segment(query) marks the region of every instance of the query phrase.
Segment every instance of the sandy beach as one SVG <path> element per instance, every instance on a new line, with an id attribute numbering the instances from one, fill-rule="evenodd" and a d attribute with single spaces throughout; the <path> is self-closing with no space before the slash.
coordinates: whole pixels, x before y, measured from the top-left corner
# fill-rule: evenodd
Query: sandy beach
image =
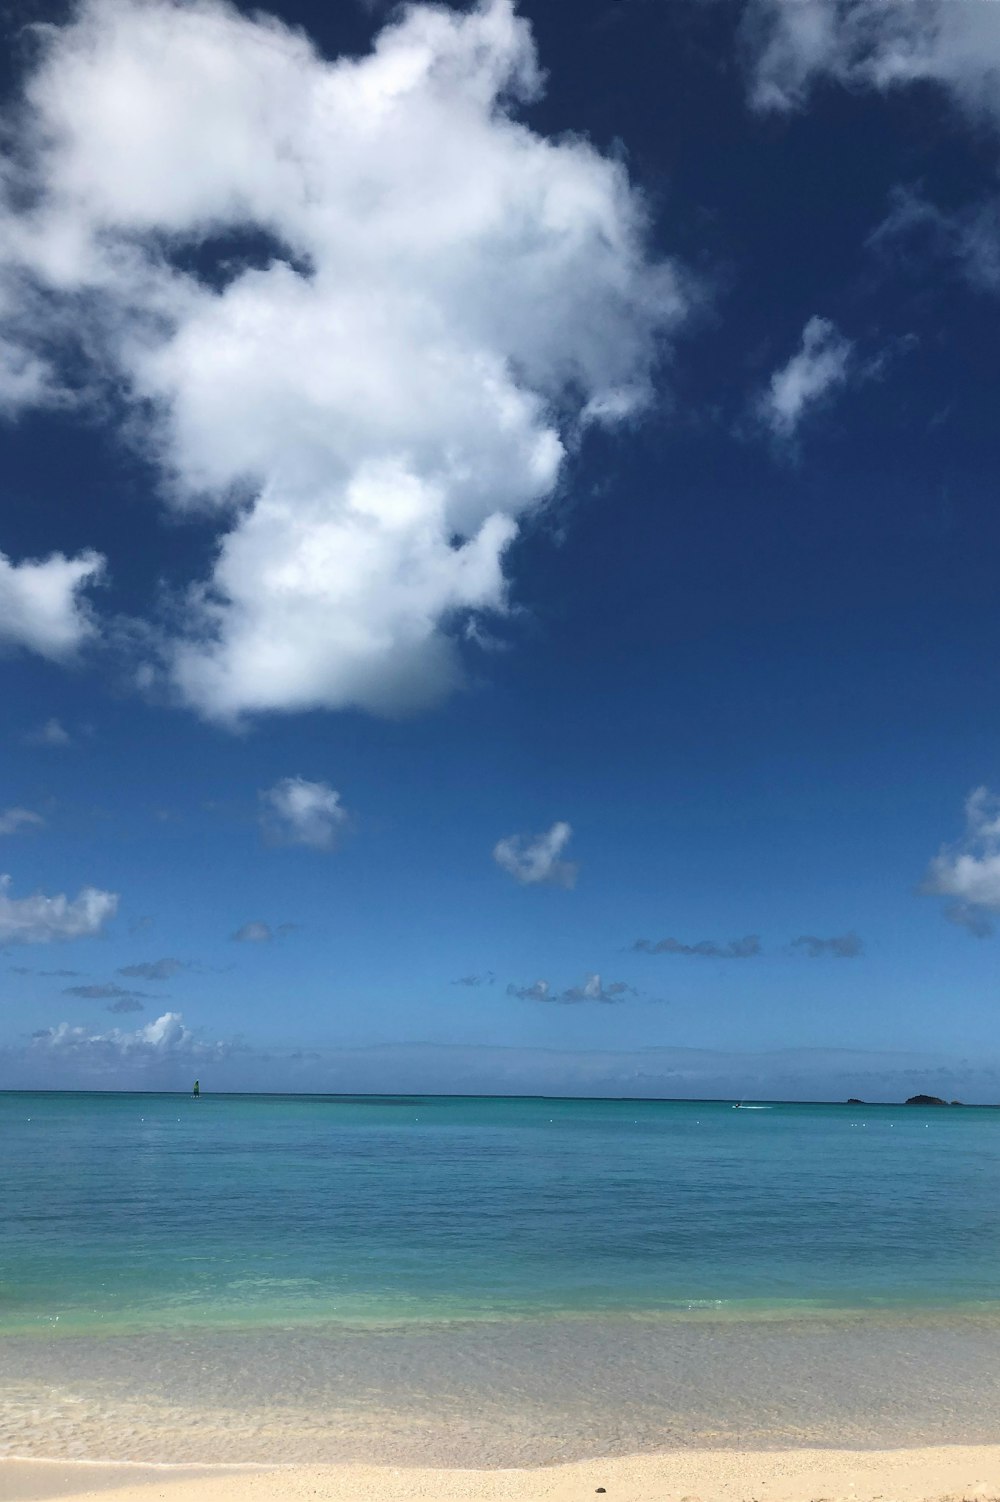
<path id="1" fill-rule="evenodd" d="M 548 1468 L 495 1470 L 430 1469 L 353 1466 L 242 1468 L 151 1467 L 122 1464 L 0 1460 L 0 1495 L 4 1502 L 82 1502 L 86 1498 L 108 1497 L 113 1502 L 300 1502 L 334 1498 L 339 1502 L 580 1502 L 603 1491 L 609 1502 L 931 1502 L 985 1502 L 1000 1497 L 1000 1446 L 947 1446 L 935 1448 L 879 1451 L 795 1450 L 769 1452 L 691 1451 L 582 1461 Z"/>

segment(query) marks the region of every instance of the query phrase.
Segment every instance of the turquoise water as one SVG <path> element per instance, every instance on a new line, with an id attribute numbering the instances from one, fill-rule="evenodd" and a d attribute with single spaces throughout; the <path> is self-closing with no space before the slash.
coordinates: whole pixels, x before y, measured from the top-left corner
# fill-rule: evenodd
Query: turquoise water
<path id="1" fill-rule="evenodd" d="M 0 1331 L 126 1329 L 341 1321 L 361 1323 L 616 1313 L 723 1313 L 761 1316 L 791 1310 L 987 1306 L 1000 1299 L 1000 1110 L 790 1105 L 738 1112 L 723 1104 L 515 1099 L 285 1097 L 0 1094 L 3 1224 L 0 1240 Z"/>
<path id="2" fill-rule="evenodd" d="M 181 1461 L 254 1460 L 513 1465 L 685 1445 L 896 1444 L 998 1441 L 1000 1431 L 1000 1111 L 792 1105 L 735 1111 L 727 1104 L 490 1099 L 0 1094 L 0 1454 Z"/>

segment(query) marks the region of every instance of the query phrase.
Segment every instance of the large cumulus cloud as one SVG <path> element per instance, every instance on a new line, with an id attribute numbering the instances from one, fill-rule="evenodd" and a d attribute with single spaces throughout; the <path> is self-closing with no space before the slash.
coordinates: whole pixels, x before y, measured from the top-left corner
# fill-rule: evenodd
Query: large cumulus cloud
<path id="1" fill-rule="evenodd" d="M 0 298 L 7 367 L 28 374 L 8 385 L 8 401 L 54 400 L 66 382 L 66 355 L 125 395 L 129 427 L 158 465 L 167 504 L 218 515 L 219 542 L 212 575 L 192 583 L 162 656 L 173 690 L 206 716 L 231 722 L 256 711 L 355 706 L 391 714 L 430 702 L 462 679 L 453 626 L 469 613 L 505 607 L 504 555 L 522 523 L 556 488 L 569 440 L 587 422 L 618 423 L 648 400 L 663 338 L 686 314 L 690 293 L 677 267 L 648 257 L 644 208 L 622 164 L 577 138 L 544 139 L 516 117 L 542 86 L 530 30 L 508 0 L 485 0 L 467 12 L 415 6 L 382 31 L 368 56 L 325 60 L 299 31 L 205 0 L 87 0 L 68 24 L 47 30 L 14 130 L 15 154 L 6 172 L 5 263 Z"/>

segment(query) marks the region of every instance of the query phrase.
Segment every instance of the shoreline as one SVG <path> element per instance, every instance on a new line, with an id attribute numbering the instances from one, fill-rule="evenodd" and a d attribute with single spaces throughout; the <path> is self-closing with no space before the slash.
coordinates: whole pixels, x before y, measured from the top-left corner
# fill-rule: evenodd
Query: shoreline
<path id="1" fill-rule="evenodd" d="M 395 1313 L 369 1316 L 275 1314 L 266 1318 L 190 1319 L 174 1322 L 126 1319 L 75 1323 L 60 1316 L 46 1321 L 0 1324 L 0 1339 L 33 1343 L 107 1342 L 156 1339 L 164 1341 L 270 1339 L 291 1335 L 349 1338 L 463 1334 L 471 1331 L 611 1326 L 695 1330 L 716 1327 L 755 1329 L 848 1328 L 878 1324 L 889 1328 L 980 1327 L 992 1323 L 1000 1332 L 1000 1299 L 970 1298 L 951 1302 L 901 1299 L 864 1303 L 826 1303 L 815 1299 L 753 1300 L 695 1298 L 672 1305 L 604 1306 L 591 1308 L 496 1309 L 399 1315 Z"/>
<path id="2" fill-rule="evenodd" d="M 1000 1497 L 1000 1444 L 891 1449 L 680 1450 L 587 1460 L 533 1468 L 475 1470 L 458 1468 L 354 1465 L 190 1465 L 0 1458 L 0 1493 L 6 1502 L 73 1502 L 102 1498 L 112 1502 L 274 1502 L 336 1499 L 340 1502 L 580 1502 L 604 1487 L 608 1502 L 827 1502 L 956 1502 L 993 1502 Z"/>

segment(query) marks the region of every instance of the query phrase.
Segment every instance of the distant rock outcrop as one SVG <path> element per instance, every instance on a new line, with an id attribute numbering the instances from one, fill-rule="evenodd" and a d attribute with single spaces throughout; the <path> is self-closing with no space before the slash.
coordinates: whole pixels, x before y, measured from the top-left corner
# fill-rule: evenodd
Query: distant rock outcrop
<path id="1" fill-rule="evenodd" d="M 907 1099 L 905 1104 L 915 1106 L 946 1106 L 948 1103 L 941 1098 L 925 1094 L 917 1094 Z"/>
<path id="2" fill-rule="evenodd" d="M 855 1105 L 864 1104 L 864 1102 L 858 1098 L 852 1097 L 847 1099 L 846 1103 L 850 1105 Z"/>

